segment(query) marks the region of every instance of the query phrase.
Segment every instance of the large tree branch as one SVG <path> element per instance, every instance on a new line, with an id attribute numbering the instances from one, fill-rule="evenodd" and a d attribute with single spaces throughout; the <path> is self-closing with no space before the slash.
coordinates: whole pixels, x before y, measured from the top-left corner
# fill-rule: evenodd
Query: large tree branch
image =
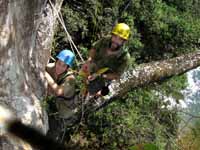
<path id="1" fill-rule="evenodd" d="M 94 100 L 90 100 L 85 107 L 86 108 L 85 112 L 90 113 L 90 112 L 98 110 L 106 106 L 112 102 L 116 100 L 116 98 L 122 97 L 124 95 L 129 91 L 134 88 L 140 87 L 148 84 L 154 82 L 163 80 L 170 77 L 182 74 L 199 66 L 200 66 L 200 51 L 197 51 L 177 57 L 170 59 L 162 61 L 154 62 L 143 64 L 124 73 L 118 81 L 114 81 L 111 85 L 111 94 L 105 99 L 98 99 L 94 104 Z"/>

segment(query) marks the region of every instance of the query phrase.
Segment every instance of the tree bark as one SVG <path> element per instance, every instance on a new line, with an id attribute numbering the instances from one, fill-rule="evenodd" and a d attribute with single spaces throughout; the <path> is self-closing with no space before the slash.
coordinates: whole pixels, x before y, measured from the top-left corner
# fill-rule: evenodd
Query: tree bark
<path id="1" fill-rule="evenodd" d="M 41 105 L 41 101 L 46 91 L 44 76 L 44 70 L 50 54 L 51 44 L 53 36 L 53 31 L 55 20 L 55 14 L 51 8 L 47 1 L 30 0 L 0 0 L 0 74 L 1 78 L 0 83 L 0 105 L 6 106 L 15 113 L 16 117 L 20 119 L 24 123 L 38 128 L 41 132 L 46 133 L 48 129 L 48 119 L 46 114 Z M 33 149 L 23 142 L 9 136 L 10 135 L 5 135 L 0 140 L 0 149 L 3 150 L 28 149 Z M 62 0 L 56 0 L 56 8 L 59 9 L 62 3 Z"/>

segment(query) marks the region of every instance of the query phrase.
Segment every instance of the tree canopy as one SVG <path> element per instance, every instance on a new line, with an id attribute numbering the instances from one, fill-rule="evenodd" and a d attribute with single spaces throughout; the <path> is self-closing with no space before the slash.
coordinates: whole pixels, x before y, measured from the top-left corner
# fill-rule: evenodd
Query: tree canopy
<path id="1" fill-rule="evenodd" d="M 195 0 L 128 0 L 124 1 L 120 0 L 112 0 L 108 1 L 102 0 L 86 0 L 82 1 L 70 0 L 65 0 L 61 10 L 65 24 L 72 38 L 85 58 L 93 42 L 110 33 L 113 26 L 118 22 L 125 22 L 130 25 L 132 34 L 127 46 L 132 57 L 132 65 L 133 69 L 140 64 L 147 63 L 152 63 L 152 61 L 157 61 L 161 62 L 188 53 L 194 52 L 194 56 L 199 55 L 195 52 L 200 46 L 200 9 L 199 11 L 200 2 Z M 91 113 L 88 119 L 84 120 L 75 132 L 71 136 L 71 142 L 77 143 L 81 142 L 81 149 L 134 149 L 139 144 L 151 143 L 156 145 L 159 150 L 166 149 L 176 149 L 176 142 L 174 142 L 177 136 L 177 131 L 180 120 L 178 113 L 177 107 L 172 107 L 168 98 L 172 97 L 177 104 L 184 97 L 180 91 L 187 86 L 187 82 L 185 74 L 171 78 L 164 82 L 160 82 L 136 89 L 130 90 L 116 101 L 102 110 L 95 113 Z M 58 26 L 53 43 L 53 56 L 60 50 L 67 47 L 70 48 L 70 44 L 66 37 L 66 33 L 63 31 L 62 26 Z"/>

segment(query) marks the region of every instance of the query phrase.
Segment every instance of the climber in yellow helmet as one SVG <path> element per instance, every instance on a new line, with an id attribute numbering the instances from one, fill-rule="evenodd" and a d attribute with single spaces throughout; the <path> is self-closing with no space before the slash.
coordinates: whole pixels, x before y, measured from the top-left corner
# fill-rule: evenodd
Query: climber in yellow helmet
<path id="1" fill-rule="evenodd" d="M 104 95 L 108 94 L 108 88 L 105 84 L 110 81 L 115 79 L 119 79 L 120 76 L 124 71 L 128 64 L 128 59 L 131 57 L 125 47 L 125 42 L 129 39 L 130 33 L 130 28 L 127 24 L 123 23 L 118 23 L 113 29 L 111 33 L 111 35 L 104 37 L 98 41 L 94 43 L 92 48 L 90 49 L 89 53 L 89 57 L 87 63 L 82 66 L 83 71 L 84 70 L 88 70 L 90 72 L 88 78 L 89 83 L 88 85 L 88 89 L 89 93 L 93 95 L 100 91 L 102 95 Z M 109 68 L 106 71 L 99 76 L 96 72 L 100 69 L 102 69 L 103 68 Z"/>

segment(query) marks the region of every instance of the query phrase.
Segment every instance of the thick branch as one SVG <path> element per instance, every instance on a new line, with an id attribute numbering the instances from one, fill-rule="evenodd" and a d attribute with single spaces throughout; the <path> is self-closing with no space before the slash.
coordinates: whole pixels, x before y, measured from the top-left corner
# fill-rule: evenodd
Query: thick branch
<path id="1" fill-rule="evenodd" d="M 195 51 L 197 52 L 194 52 L 177 57 L 170 59 L 162 61 L 154 62 L 143 64 L 124 73 L 119 81 L 114 81 L 111 85 L 111 92 L 110 96 L 103 100 L 98 98 L 98 102 L 94 103 L 95 102 L 91 100 L 91 102 L 87 104 L 86 108 L 87 108 L 86 112 L 90 112 L 96 110 L 97 110 L 106 106 L 113 101 L 118 97 L 120 97 L 124 95 L 133 88 L 135 88 L 143 86 L 153 82 L 160 81 L 162 80 L 173 76 L 182 74 L 199 66 L 200 66 L 200 51 Z"/>

